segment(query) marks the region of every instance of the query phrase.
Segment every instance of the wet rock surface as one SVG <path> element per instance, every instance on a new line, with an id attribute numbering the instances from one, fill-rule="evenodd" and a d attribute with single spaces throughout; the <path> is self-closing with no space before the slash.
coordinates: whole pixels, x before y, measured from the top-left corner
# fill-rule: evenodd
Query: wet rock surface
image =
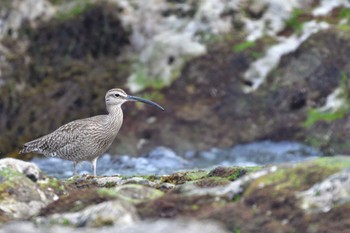
<path id="1" fill-rule="evenodd" d="M 38 190 L 38 184 L 28 179 L 25 193 L 15 193 L 3 188 L 6 183 L 17 182 L 16 177 L 22 173 L 15 172 L 7 176 L 2 175 L 7 168 L 1 171 L 0 191 L 1 195 L 1 232 L 123 232 L 127 233 L 138 232 L 181 232 L 185 231 L 194 232 L 308 232 L 346 232 L 350 198 L 349 185 L 349 158 L 344 156 L 318 158 L 300 163 L 286 163 L 282 165 L 271 165 L 263 167 L 217 167 L 213 169 L 178 172 L 170 175 L 136 176 L 130 177 L 116 176 L 112 177 L 92 176 L 73 177 L 69 179 L 59 181 L 65 186 L 64 193 L 59 186 L 51 186 L 51 192 L 57 193 L 57 197 L 41 203 L 37 208 L 31 206 L 31 211 L 23 213 L 23 207 L 14 204 L 10 215 L 4 204 L 15 197 L 25 203 L 24 199 L 33 201 L 39 198 L 33 189 Z M 49 178 L 40 172 L 41 177 Z"/>

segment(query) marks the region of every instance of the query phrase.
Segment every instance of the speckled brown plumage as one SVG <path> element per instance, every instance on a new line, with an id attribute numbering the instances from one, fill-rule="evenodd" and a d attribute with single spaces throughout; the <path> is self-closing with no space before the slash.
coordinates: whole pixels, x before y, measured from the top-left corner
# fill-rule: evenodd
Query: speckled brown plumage
<path id="1" fill-rule="evenodd" d="M 96 162 L 99 156 L 107 150 L 115 138 L 123 122 L 123 114 L 121 106 L 124 103 L 128 101 L 139 101 L 153 105 L 163 110 L 164 110 L 161 106 L 151 101 L 137 97 L 127 95 L 123 90 L 116 88 L 108 91 L 105 96 L 106 106 L 108 111 L 108 115 L 100 115 L 88 118 L 73 121 L 62 126 L 53 132 L 49 134 L 29 142 L 25 143 L 21 153 L 35 152 L 50 157 L 55 157 L 74 161 L 74 174 L 77 175 L 76 166 L 80 161 L 91 161 L 95 177 L 96 175 Z"/>

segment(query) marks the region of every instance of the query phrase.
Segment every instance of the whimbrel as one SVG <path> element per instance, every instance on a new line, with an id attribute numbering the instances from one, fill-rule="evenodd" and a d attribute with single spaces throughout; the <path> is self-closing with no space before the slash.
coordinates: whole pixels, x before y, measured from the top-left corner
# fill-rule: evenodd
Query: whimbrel
<path id="1" fill-rule="evenodd" d="M 48 157 L 55 157 L 67 160 L 70 160 L 74 162 L 74 175 L 77 175 L 77 164 L 82 161 L 91 161 L 93 173 L 96 177 L 96 164 L 98 157 L 104 153 L 109 148 L 116 136 L 123 122 L 123 112 L 121 106 L 124 103 L 128 101 L 138 101 L 152 105 L 162 110 L 165 110 L 159 104 L 139 97 L 128 95 L 121 89 L 116 88 L 108 91 L 105 96 L 105 101 L 108 114 L 106 115 L 99 115 L 92 117 L 73 121 L 66 124 L 49 134 L 29 142 L 25 143 L 23 148 L 19 153 L 24 153 L 33 152 L 43 154 Z"/>

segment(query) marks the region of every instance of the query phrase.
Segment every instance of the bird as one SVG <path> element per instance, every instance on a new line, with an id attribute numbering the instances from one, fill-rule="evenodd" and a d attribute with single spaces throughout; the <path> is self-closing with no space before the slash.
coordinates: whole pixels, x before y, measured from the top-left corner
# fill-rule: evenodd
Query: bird
<path id="1" fill-rule="evenodd" d="M 77 170 L 78 163 L 82 161 L 89 161 L 91 164 L 94 176 L 96 176 L 96 166 L 98 158 L 110 147 L 122 125 L 123 121 L 123 111 L 121 107 L 124 103 L 131 101 L 137 101 L 152 105 L 163 111 L 164 111 L 164 108 L 155 102 L 139 97 L 126 94 L 126 92 L 119 88 L 114 88 L 106 92 L 105 99 L 106 108 L 109 114 L 95 116 L 87 118 L 75 120 L 63 125 L 54 131 L 46 135 L 31 141 L 24 144 L 20 154 L 32 152 L 45 155 L 47 157 L 54 157 L 73 161 L 74 167 L 74 176 L 78 175 Z"/>

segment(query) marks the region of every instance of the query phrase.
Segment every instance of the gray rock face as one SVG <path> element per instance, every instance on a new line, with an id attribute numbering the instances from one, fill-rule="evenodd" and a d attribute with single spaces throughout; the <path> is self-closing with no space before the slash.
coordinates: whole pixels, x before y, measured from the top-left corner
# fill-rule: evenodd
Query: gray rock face
<path id="1" fill-rule="evenodd" d="M 309 189 L 303 192 L 298 193 L 297 195 L 300 199 L 300 207 L 306 211 L 313 212 L 326 212 L 330 211 L 334 207 L 343 204 L 350 201 L 350 168 L 343 171 L 335 174 L 326 179 L 321 182 L 316 184 Z"/>

